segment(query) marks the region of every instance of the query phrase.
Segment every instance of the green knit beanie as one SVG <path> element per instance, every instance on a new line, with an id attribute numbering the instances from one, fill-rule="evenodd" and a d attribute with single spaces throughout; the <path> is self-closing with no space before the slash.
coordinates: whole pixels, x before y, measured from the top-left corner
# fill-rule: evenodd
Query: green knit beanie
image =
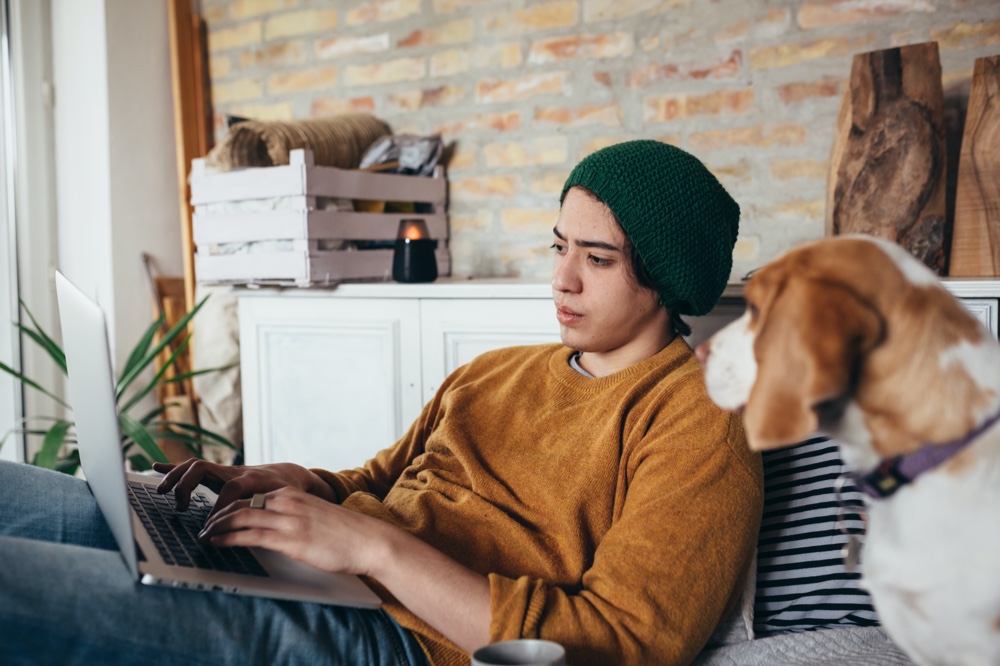
<path id="1" fill-rule="evenodd" d="M 718 181 L 698 159 L 674 146 L 651 140 L 636 140 L 607 147 L 589 155 L 578 164 L 567 179 L 560 198 L 560 205 L 571 187 L 582 186 L 590 190 L 608 206 L 620 222 L 657 289 L 661 303 L 673 314 L 702 316 L 714 307 L 726 286 L 732 266 L 732 253 L 737 238 L 740 208 Z"/>

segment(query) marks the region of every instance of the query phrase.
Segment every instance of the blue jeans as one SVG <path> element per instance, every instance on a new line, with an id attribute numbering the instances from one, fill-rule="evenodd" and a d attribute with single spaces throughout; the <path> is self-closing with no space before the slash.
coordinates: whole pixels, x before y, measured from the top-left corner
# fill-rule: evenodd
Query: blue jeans
<path id="1" fill-rule="evenodd" d="M 212 664 L 288 664 L 427 665 L 427 660 L 412 635 L 384 612 L 142 585 L 132 579 L 87 484 L 79 479 L 25 465 L 0 461 L 0 664 Z"/>

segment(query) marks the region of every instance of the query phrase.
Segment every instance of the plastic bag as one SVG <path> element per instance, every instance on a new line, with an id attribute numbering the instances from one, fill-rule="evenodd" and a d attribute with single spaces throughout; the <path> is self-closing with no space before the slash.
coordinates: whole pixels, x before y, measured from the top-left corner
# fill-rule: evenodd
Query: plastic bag
<path id="1" fill-rule="evenodd" d="M 384 136 L 372 143 L 362 156 L 359 169 L 410 175 L 431 176 L 440 159 L 443 149 L 443 142 L 440 135 L 422 136 L 404 134 Z"/>

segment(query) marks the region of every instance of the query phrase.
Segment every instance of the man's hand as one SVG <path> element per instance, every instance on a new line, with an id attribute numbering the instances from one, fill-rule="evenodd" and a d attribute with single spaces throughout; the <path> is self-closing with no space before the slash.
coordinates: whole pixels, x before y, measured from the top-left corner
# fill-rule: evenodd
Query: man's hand
<path id="1" fill-rule="evenodd" d="M 470 570 L 397 526 L 326 501 L 296 488 L 286 487 L 265 493 L 264 508 L 250 508 L 249 499 L 236 500 L 210 518 L 198 538 L 220 547 L 244 546 L 268 548 L 326 571 L 370 576 L 378 581 L 400 602 L 468 652 L 489 642 L 490 590 L 487 578 Z"/>
<path id="2" fill-rule="evenodd" d="M 227 466 L 193 458 L 178 464 L 153 463 L 154 470 L 166 474 L 156 489 L 162 494 L 174 490 L 177 510 L 186 510 L 192 491 L 201 483 L 218 493 L 218 499 L 212 512 L 213 516 L 237 500 L 249 497 L 256 493 L 264 493 L 288 487 L 302 490 L 330 502 L 335 499 L 332 489 L 318 475 L 303 467 L 289 463 L 270 464 L 257 466 Z"/>
<path id="3" fill-rule="evenodd" d="M 215 546 L 226 547 L 243 546 L 268 548 L 326 571 L 370 575 L 375 573 L 373 565 L 384 558 L 384 546 L 398 529 L 385 522 L 336 505 L 296 488 L 285 487 L 265 494 L 265 506 L 261 509 L 250 508 L 249 500 L 239 500 L 231 503 L 208 519 L 199 537 Z"/>

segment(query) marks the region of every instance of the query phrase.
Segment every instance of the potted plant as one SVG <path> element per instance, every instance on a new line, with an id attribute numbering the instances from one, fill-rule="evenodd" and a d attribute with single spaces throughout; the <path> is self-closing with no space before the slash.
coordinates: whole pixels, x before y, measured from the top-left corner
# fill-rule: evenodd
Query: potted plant
<path id="1" fill-rule="evenodd" d="M 156 332 L 166 327 L 162 316 L 152 323 L 131 351 L 116 380 L 116 398 L 123 454 L 136 471 L 150 470 L 152 462 L 169 462 L 157 440 L 180 442 L 195 456 L 202 457 L 205 444 L 217 444 L 237 450 L 236 446 L 225 437 L 192 423 L 168 420 L 166 413 L 170 405 L 169 401 L 139 415 L 134 414 L 143 399 L 159 386 L 176 382 L 183 382 L 195 376 L 227 369 L 230 365 L 181 373 L 169 374 L 190 342 L 190 335 L 186 336 L 175 346 L 171 345 L 206 301 L 207 296 L 156 341 Z M 30 464 L 73 474 L 80 468 L 73 421 L 67 418 L 50 416 L 35 416 L 22 419 L 22 426 L 9 431 L 0 440 L 0 447 L 14 432 L 43 437 L 41 447 Z M 58 344 L 43 330 L 22 300 L 20 304 L 34 327 L 15 322 L 15 327 L 45 351 L 65 376 L 67 371 L 65 354 Z M 0 370 L 11 375 L 27 386 L 44 394 L 71 412 L 71 406 L 57 395 L 14 369 L 0 362 Z M 171 350 L 167 358 L 153 374 L 152 379 L 142 386 L 136 382 L 164 349 Z"/>

